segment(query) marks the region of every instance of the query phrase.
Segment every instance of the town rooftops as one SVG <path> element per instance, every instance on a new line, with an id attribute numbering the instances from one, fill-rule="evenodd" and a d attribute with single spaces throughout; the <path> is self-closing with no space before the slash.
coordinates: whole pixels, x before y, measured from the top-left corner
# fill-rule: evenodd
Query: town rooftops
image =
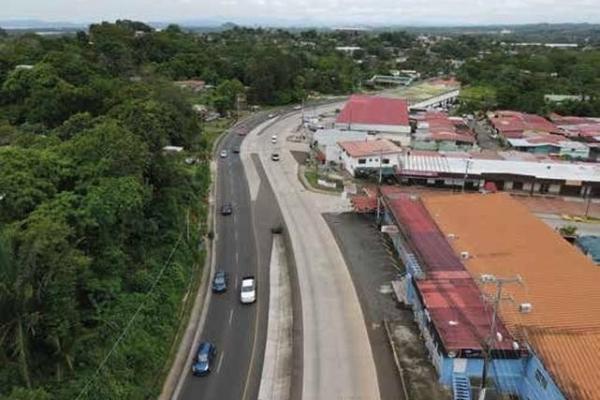
<path id="1" fill-rule="evenodd" d="M 383 186 L 381 189 L 386 207 L 392 214 L 399 228 L 422 264 L 424 276 L 419 276 L 415 283 L 417 287 L 419 297 L 426 309 L 447 352 L 481 352 L 490 331 L 491 317 L 491 308 L 484 302 L 480 291 L 458 256 L 454 251 L 445 235 L 440 231 L 430 213 L 424 206 L 420 199 L 401 191 L 397 187 Z M 496 328 L 508 340 L 498 345 L 498 349 L 509 351 L 513 349 L 510 335 L 500 320 Z"/>
<path id="2" fill-rule="evenodd" d="M 358 141 L 343 141 L 337 143 L 349 156 L 356 158 L 358 157 L 375 156 L 382 154 L 395 154 L 401 152 L 401 148 L 390 141 L 386 139 L 382 139 L 378 140 L 370 140 L 366 141 L 362 140 Z"/>
<path id="3" fill-rule="evenodd" d="M 408 108 L 408 104 L 406 100 L 402 99 L 396 99 L 376 96 L 360 95 L 352 95 L 336 119 L 336 124 L 345 124 L 382 125 L 402 125 L 409 126 Z"/>
<path id="4" fill-rule="evenodd" d="M 555 231 L 533 215 L 521 204 L 504 193 L 482 195 L 478 194 L 433 196 L 423 198 L 424 205 L 444 235 L 452 235 L 451 245 L 456 254 L 467 250 L 471 256 L 462 262 L 473 277 L 483 274 L 492 274 L 498 277 L 513 277 L 519 274 L 524 284 L 505 285 L 503 293 L 512 297 L 517 304 L 506 302 L 500 303 L 500 315 L 511 334 L 529 343 L 561 389 L 566 398 L 572 400 L 597 399 L 600 392 L 600 298 L 600 269 L 577 249 L 559 236 Z M 530 312 L 519 312 L 518 304 L 531 303 Z M 489 294 L 496 288 L 493 284 L 484 289 Z"/>
<path id="5" fill-rule="evenodd" d="M 500 134 L 507 138 L 518 138 L 532 134 L 542 134 L 559 133 L 560 129 L 553 123 L 538 115 L 523 113 L 515 111 L 496 111 L 489 114 L 489 119 L 492 124 Z"/>

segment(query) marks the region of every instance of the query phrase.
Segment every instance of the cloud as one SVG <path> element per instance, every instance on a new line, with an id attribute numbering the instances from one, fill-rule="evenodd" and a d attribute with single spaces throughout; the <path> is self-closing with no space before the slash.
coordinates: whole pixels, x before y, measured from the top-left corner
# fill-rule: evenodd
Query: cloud
<path id="1" fill-rule="evenodd" d="M 449 0 L 441 1 L 387 0 L 370 1 L 362 0 L 156 0 L 53 0 L 26 0 L 10 1 L 0 7 L 0 19 L 15 19 L 32 18 L 50 20 L 62 20 L 91 22 L 106 19 L 128 18 L 149 21 L 171 21 L 214 18 L 249 21 L 255 18 L 260 21 L 272 19 L 293 22 L 345 23 L 417 24 L 502 24 L 540 22 L 600 22 L 600 0 L 502 0 Z"/>

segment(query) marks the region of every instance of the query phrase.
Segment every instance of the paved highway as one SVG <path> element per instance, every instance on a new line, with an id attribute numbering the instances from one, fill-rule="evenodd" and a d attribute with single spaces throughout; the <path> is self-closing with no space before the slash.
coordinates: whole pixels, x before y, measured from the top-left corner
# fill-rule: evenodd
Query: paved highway
<path id="1" fill-rule="evenodd" d="M 294 376 L 295 383 L 300 380 L 302 398 L 308 400 L 333 399 L 363 399 L 374 400 L 380 398 L 376 370 L 360 304 L 347 267 L 335 240 L 321 213 L 327 211 L 341 211 L 347 209 L 347 202 L 338 196 L 323 195 L 306 191 L 298 180 L 298 165 L 290 151 L 296 144 L 286 141 L 286 137 L 293 135 L 300 122 L 300 114 L 296 113 L 282 118 L 259 134 L 255 132 L 249 135 L 244 144 L 251 153 L 257 153 L 264 168 L 265 175 L 274 191 L 289 232 L 297 271 L 298 286 L 300 290 L 303 336 L 302 353 L 293 357 L 302 357 L 302 376 Z M 262 185 L 259 174 L 248 173 L 251 192 L 257 181 Z M 281 161 L 275 162 L 269 158 L 274 150 L 280 153 Z M 277 144 L 271 144 L 271 135 L 278 135 Z M 306 150 L 306 145 L 297 144 L 298 150 Z"/>
<path id="2" fill-rule="evenodd" d="M 193 377 L 190 366 L 185 369 L 186 376 L 179 398 L 183 400 L 194 399 L 248 400 L 257 398 L 265 344 L 268 303 L 268 269 L 272 236 L 269 230 L 263 226 L 264 220 L 257 227 L 256 219 L 261 217 L 255 212 L 261 212 L 262 206 L 253 212 L 242 163 L 239 155 L 230 151 L 235 147 L 240 147 L 243 137 L 232 132 L 224 138 L 217 151 L 228 148 L 229 154 L 227 158 L 219 158 L 216 191 L 216 269 L 225 270 L 229 275 L 229 288 L 225 294 L 212 294 L 206 321 L 199 341 L 210 341 L 216 345 L 218 352 L 212 373 L 205 377 Z M 257 279 L 257 303 L 250 305 L 242 305 L 239 300 L 239 285 L 243 275 L 255 275 Z M 234 213 L 229 216 L 220 216 L 220 206 L 225 200 L 233 203 Z M 195 343 L 193 348 L 194 352 L 199 344 Z"/>

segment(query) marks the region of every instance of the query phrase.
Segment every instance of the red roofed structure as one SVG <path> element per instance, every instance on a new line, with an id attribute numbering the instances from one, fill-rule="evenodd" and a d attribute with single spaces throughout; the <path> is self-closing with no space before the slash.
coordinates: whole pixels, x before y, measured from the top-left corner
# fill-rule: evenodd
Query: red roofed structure
<path id="1" fill-rule="evenodd" d="M 542 117 L 537 115 L 524 113 L 513 111 L 497 111 L 488 115 L 490 122 L 497 133 L 505 138 L 521 138 L 529 136 L 555 134 L 561 134 L 562 132 L 558 126 Z"/>
<path id="2" fill-rule="evenodd" d="M 410 128 L 408 110 L 408 105 L 407 100 L 365 95 L 352 95 L 336 119 L 336 128 L 342 129 L 373 132 L 374 133 L 391 133 L 410 134 Z"/>

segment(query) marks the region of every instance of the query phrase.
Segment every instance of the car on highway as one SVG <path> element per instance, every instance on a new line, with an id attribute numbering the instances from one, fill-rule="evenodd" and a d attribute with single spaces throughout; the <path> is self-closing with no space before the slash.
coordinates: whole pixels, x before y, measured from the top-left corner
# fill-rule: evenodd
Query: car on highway
<path id="1" fill-rule="evenodd" d="M 204 376 L 209 374 L 211 370 L 213 362 L 217 352 L 215 347 L 212 343 L 208 342 L 202 342 L 199 346 L 194 359 L 192 367 L 192 371 L 193 375 L 198 376 Z"/>
<path id="2" fill-rule="evenodd" d="M 271 157 L 272 161 L 279 161 L 280 159 L 279 153 L 272 153 Z"/>
<path id="3" fill-rule="evenodd" d="M 223 149 L 220 153 L 220 157 L 222 158 L 226 158 L 228 155 L 228 151 L 224 149 L 224 151 Z"/>
<path id="4" fill-rule="evenodd" d="M 247 276 L 242 278 L 240 290 L 240 299 L 241 303 L 246 304 L 254 303 L 256 300 L 256 284 L 254 276 Z"/>
<path id="5" fill-rule="evenodd" d="M 233 153 L 238 154 L 240 153 L 240 147 L 236 147 L 238 146 L 235 147 L 232 149 Z"/>
<path id="6" fill-rule="evenodd" d="M 275 113 L 271 113 L 266 117 L 271 118 L 273 118 L 277 116 L 277 114 Z"/>
<path id="7" fill-rule="evenodd" d="M 277 143 L 277 135 L 272 135 L 271 140 L 272 143 L 275 144 Z"/>
<path id="8" fill-rule="evenodd" d="M 222 204 L 221 209 L 221 214 L 225 216 L 226 215 L 231 215 L 233 212 L 233 208 L 232 203 L 228 202 L 226 202 Z"/>
<path id="9" fill-rule="evenodd" d="M 300 105 L 295 105 L 293 108 L 293 110 L 301 110 L 302 108 L 302 106 Z"/>
<path id="10" fill-rule="evenodd" d="M 228 282 L 228 277 L 226 272 L 221 270 L 215 273 L 212 284 L 212 291 L 215 293 L 222 293 L 226 291 L 227 290 Z"/>

